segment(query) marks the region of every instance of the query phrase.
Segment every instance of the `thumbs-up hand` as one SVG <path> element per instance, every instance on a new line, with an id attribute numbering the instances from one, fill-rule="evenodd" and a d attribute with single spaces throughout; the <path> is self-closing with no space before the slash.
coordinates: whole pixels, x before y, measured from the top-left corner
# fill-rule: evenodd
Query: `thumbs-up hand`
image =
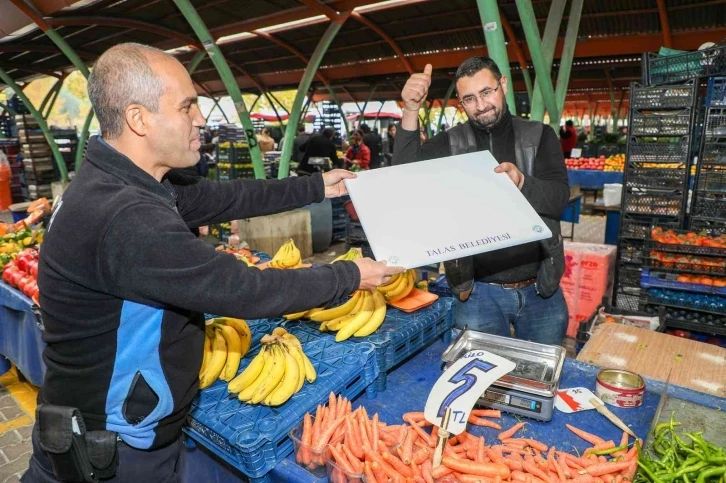
<path id="1" fill-rule="evenodd" d="M 406 110 L 418 112 L 426 98 L 431 83 L 432 65 L 430 64 L 426 64 L 423 73 L 415 73 L 408 79 L 402 91 L 402 98 Z"/>

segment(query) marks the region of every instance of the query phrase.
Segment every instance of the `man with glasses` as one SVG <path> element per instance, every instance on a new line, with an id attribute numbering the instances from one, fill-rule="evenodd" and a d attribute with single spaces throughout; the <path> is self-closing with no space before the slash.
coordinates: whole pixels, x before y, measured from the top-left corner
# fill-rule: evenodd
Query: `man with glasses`
<path id="1" fill-rule="evenodd" d="M 535 121 L 527 121 L 510 114 L 505 99 L 509 80 L 502 75 L 496 63 L 486 56 L 468 58 L 459 67 L 455 75 L 457 97 L 468 118 L 467 122 L 440 133 L 424 144 L 420 141 L 418 113 L 427 96 L 433 67 L 427 64 L 423 73 L 412 74 L 402 90 L 404 112 L 396 137 L 392 161 L 394 165 L 467 153 L 488 150 L 500 163 L 494 172 L 506 174 L 540 215 L 553 233 L 552 239 L 494 251 L 445 263 L 447 279 L 457 301 L 454 308 L 456 326 L 509 337 L 513 325 L 516 337 L 548 344 L 561 344 L 567 327 L 568 317 L 567 307 L 558 283 L 564 271 L 564 255 L 559 219 L 569 200 L 568 177 L 559 140 L 551 127 Z M 453 199 L 450 203 L 453 209 L 466 210 Z M 471 223 L 477 223 L 477 213 L 471 213 Z"/>

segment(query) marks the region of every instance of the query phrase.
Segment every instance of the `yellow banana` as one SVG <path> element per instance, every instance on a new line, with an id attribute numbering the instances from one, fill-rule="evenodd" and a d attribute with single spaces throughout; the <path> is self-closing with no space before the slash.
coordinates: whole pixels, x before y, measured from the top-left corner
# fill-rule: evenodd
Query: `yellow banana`
<path id="1" fill-rule="evenodd" d="M 375 289 L 372 293 L 372 297 L 374 301 L 375 308 L 373 313 L 366 323 L 358 330 L 353 334 L 357 337 L 362 337 L 367 336 L 375 332 L 380 326 L 384 322 L 387 308 L 384 296 Z"/>
<path id="2" fill-rule="evenodd" d="M 415 270 L 409 270 L 405 273 L 406 275 L 407 281 L 403 291 L 397 295 L 390 295 L 389 302 L 394 302 L 402 299 L 408 296 L 413 289 L 415 285 Z"/>
<path id="3" fill-rule="evenodd" d="M 400 279 L 400 282 L 391 290 L 384 293 L 386 300 L 390 302 L 394 298 L 404 292 L 408 286 L 409 277 L 405 274 L 403 274 Z"/>
<path id="4" fill-rule="evenodd" d="M 373 314 L 375 305 L 371 293 L 368 291 L 364 291 L 364 300 L 362 309 L 349 320 L 343 326 L 336 334 L 336 342 L 340 342 L 346 340 L 366 324 Z"/>
<path id="5" fill-rule="evenodd" d="M 299 373 L 298 384 L 295 391 L 296 393 L 299 392 L 303 385 L 305 380 L 305 363 L 303 357 L 302 352 L 297 345 L 291 344 L 283 338 L 282 343 L 290 354 L 291 354 L 297 365 Z"/>
<path id="6" fill-rule="evenodd" d="M 208 387 L 217 380 L 225 364 L 227 357 L 227 349 L 225 340 L 223 336 L 215 330 L 214 333 L 214 339 L 212 345 L 212 353 L 208 360 L 208 364 L 200 378 L 200 390 Z"/>
<path id="7" fill-rule="evenodd" d="M 246 402 L 250 400 L 258 388 L 267 378 L 274 364 L 274 359 L 271 346 L 263 346 L 260 352 L 263 358 L 264 363 L 261 369 L 253 381 L 238 394 L 238 399 Z"/>
<path id="8" fill-rule="evenodd" d="M 266 361 L 266 347 L 263 347 L 261 351 L 255 356 L 247 367 L 236 377 L 229 382 L 228 387 L 228 391 L 231 393 L 239 393 L 249 387 L 259 376 L 262 371 Z"/>
<path id="9" fill-rule="evenodd" d="M 340 261 L 351 261 L 362 257 L 361 250 L 358 248 L 351 248 L 349 251 L 333 260 L 331 263 L 334 263 Z"/>
<path id="10" fill-rule="evenodd" d="M 328 309 L 320 311 L 310 315 L 310 319 L 317 322 L 329 321 L 346 315 L 353 311 L 361 297 L 361 291 L 356 291 L 352 297 L 347 301 L 341 305 Z"/>
<path id="11" fill-rule="evenodd" d="M 388 283 L 387 283 L 376 288 L 380 291 L 385 295 L 390 292 L 396 289 L 400 286 L 401 282 L 403 282 L 405 277 L 402 276 L 402 274 L 396 274 L 391 277 Z"/>
<path id="12" fill-rule="evenodd" d="M 284 376 L 285 372 L 285 359 L 279 344 L 273 344 L 272 346 L 273 364 L 269 374 L 265 377 L 252 396 L 249 402 L 253 404 L 257 404 L 264 400 L 275 388 L 280 382 Z M 260 377 L 265 376 L 264 372 Z"/>
<path id="13" fill-rule="evenodd" d="M 236 331 L 230 326 L 221 323 L 218 327 L 219 332 L 223 337 L 227 346 L 227 357 L 223 369 L 218 377 L 224 381 L 229 382 L 235 377 L 238 370 L 241 357 L 242 357 L 241 352 L 242 346 L 240 337 Z"/>
<path id="14" fill-rule="evenodd" d="M 281 327 L 277 327 L 272 331 L 272 335 L 275 336 L 281 337 L 289 332 L 285 329 Z"/>
<path id="15" fill-rule="evenodd" d="M 212 344 L 210 339 L 205 330 L 205 338 L 203 350 L 203 359 L 199 374 L 200 378 L 205 369 L 208 363 L 208 361 L 212 351 Z"/>
<path id="16" fill-rule="evenodd" d="M 283 340 L 288 341 L 289 344 L 294 344 L 298 348 L 301 355 L 303 359 L 305 367 L 305 378 L 309 383 L 313 383 L 317 377 L 316 371 L 313 365 L 305 353 L 301 344 L 299 340 L 292 334 L 288 334 L 283 336 Z"/>
<path id="17" fill-rule="evenodd" d="M 343 326 L 357 314 L 357 312 L 351 312 L 351 313 L 335 319 L 331 321 L 324 322 L 325 326 L 325 331 L 336 331 L 340 330 Z"/>
<path id="18" fill-rule="evenodd" d="M 278 406 L 284 403 L 294 395 L 297 391 L 299 382 L 303 380 L 303 376 L 300 372 L 298 364 L 291 353 L 282 346 L 281 350 L 284 354 L 285 366 L 284 375 L 281 381 L 271 394 L 266 399 L 266 403 L 271 406 Z"/>
<path id="19" fill-rule="evenodd" d="M 244 319 L 226 318 L 217 319 L 235 330 L 239 336 L 241 345 L 240 353 L 242 358 L 246 355 L 251 345 L 252 335 L 249 326 Z"/>
<path id="20" fill-rule="evenodd" d="M 282 316 L 287 320 L 297 320 L 302 318 L 306 315 L 308 311 L 303 311 L 301 312 L 285 315 Z"/>
<path id="21" fill-rule="evenodd" d="M 293 240 L 288 240 L 281 246 L 271 260 L 269 264 L 271 267 L 280 268 L 286 268 L 285 260 L 292 255 L 291 251 L 291 247 L 290 242 Z"/>

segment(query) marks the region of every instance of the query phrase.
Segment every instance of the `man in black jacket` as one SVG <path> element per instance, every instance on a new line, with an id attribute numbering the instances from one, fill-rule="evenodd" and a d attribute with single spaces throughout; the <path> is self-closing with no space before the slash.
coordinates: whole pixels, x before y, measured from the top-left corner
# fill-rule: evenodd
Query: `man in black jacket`
<path id="1" fill-rule="evenodd" d="M 198 387 L 204 340 L 204 312 L 250 319 L 277 316 L 328 304 L 361 288 L 372 289 L 399 269 L 366 259 L 300 270 L 259 270 L 238 262 L 234 256 L 217 251 L 192 235 L 190 227 L 282 212 L 346 193 L 342 180 L 352 174 L 340 171 L 282 180 L 245 180 L 217 183 L 201 179 L 178 183 L 173 169 L 193 166 L 199 159 L 200 129 L 204 124 L 194 86 L 182 63 L 161 51 L 137 44 L 121 44 L 110 49 L 97 60 L 88 84 L 89 95 L 104 137 L 92 137 L 82 167 L 49 222 L 40 260 L 39 273 L 47 371 L 39 396 L 39 405 L 78 408 L 88 430 L 118 441 L 119 469 L 112 482 L 178 482 L 178 464 L 181 430 Z M 36 426 L 33 436 L 34 454 L 23 482 L 56 482 L 47 451 L 63 446 L 48 440 L 66 433 Z M 96 446 L 88 454 L 102 453 Z M 62 427 L 69 434 L 70 423 Z"/>
<path id="2" fill-rule="evenodd" d="M 506 174 L 545 221 L 553 232 L 553 239 L 545 243 L 536 242 L 476 255 L 470 270 L 462 270 L 461 263 L 445 263 L 450 284 L 453 276 L 471 274 L 474 281 L 459 278 L 453 285 L 464 288 L 454 308 L 456 325 L 503 336 L 511 336 L 510 324 L 519 338 L 550 344 L 561 344 L 567 327 L 568 311 L 562 292 L 557 288 L 564 266 L 559 219 L 569 199 L 568 179 L 560 144 L 554 131 L 548 126 L 542 126 L 539 142 L 530 139 L 536 148 L 536 156 L 533 161 L 533 174 L 524 174 L 515 164 L 515 143 L 523 140 L 515 139 L 515 123 L 530 123 L 520 119 L 513 119 L 507 108 L 505 97 L 508 87 L 507 78 L 502 76 L 496 64 L 487 57 L 473 57 L 463 62 L 456 72 L 456 93 L 469 118 L 467 123 L 440 133 L 421 146 L 417 115 L 430 87 L 432 67 L 428 64 L 424 72 L 412 75 L 403 88 L 402 97 L 405 105 L 401 125 L 397 132 L 393 156 L 393 165 L 449 156 L 465 129 L 474 137 L 471 148 L 463 151 L 489 150 L 500 163 L 495 172 Z M 547 280 L 552 288 L 546 293 L 541 293 Z M 452 209 L 467 209 L 457 206 L 453 198 Z M 471 222 L 476 224 L 476 214 L 472 212 Z"/>
<path id="3" fill-rule="evenodd" d="M 317 167 L 309 163 L 311 158 L 325 158 L 329 159 L 333 168 L 342 168 L 343 163 L 337 154 L 337 148 L 333 141 L 336 131 L 332 128 L 325 128 L 321 133 L 313 135 L 301 147 L 304 153 L 302 160 L 299 165 L 297 171 L 298 175 L 308 175 L 318 171 Z M 324 165 L 319 169 L 326 170 Z"/>
<path id="4" fill-rule="evenodd" d="M 369 170 L 381 167 L 382 138 L 377 132 L 371 130 L 371 128 L 365 123 L 361 123 L 360 128 L 363 133 L 363 143 L 369 148 L 371 155 L 369 165 Z"/>

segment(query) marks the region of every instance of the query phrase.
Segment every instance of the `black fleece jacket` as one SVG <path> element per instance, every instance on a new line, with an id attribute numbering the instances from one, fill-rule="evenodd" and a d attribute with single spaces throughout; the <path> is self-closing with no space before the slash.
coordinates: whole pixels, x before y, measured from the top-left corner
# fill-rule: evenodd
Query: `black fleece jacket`
<path id="1" fill-rule="evenodd" d="M 327 304 L 358 289 L 360 273 L 352 261 L 302 270 L 257 270 L 237 261 L 235 257 L 215 250 L 191 234 L 190 227 L 276 213 L 321 201 L 325 197 L 322 175 L 282 180 L 239 180 L 231 182 L 179 179 L 173 174 L 160 183 L 98 137 L 91 139 L 84 163 L 50 221 L 40 257 L 39 274 L 47 372 L 39 397 L 41 402 L 80 408 L 89 430 L 104 429 L 116 431 L 127 444 L 140 449 L 159 448 L 177 439 L 198 385 L 204 335 L 203 312 L 252 319 L 291 313 Z"/>
<path id="2" fill-rule="evenodd" d="M 538 214 L 555 219 L 560 219 L 569 199 L 569 186 L 567 172 L 559 141 L 553 129 L 545 124 L 534 164 L 534 177 L 526 176 L 521 191 Z M 474 259 L 476 280 L 493 283 L 513 283 L 536 278 L 540 261 L 543 257 L 539 242 L 526 244 L 476 255 Z M 421 145 L 419 131 L 406 131 L 399 126 L 396 135 L 392 163 L 399 164 L 451 156 L 448 132 L 441 132 L 425 143 Z M 514 132 L 510 113 L 506 111 L 499 123 L 490 129 L 482 129 L 473 124 L 478 150 L 489 150 L 498 162 L 515 162 Z M 472 222 L 476 223 L 476 213 L 472 213 Z M 457 207 L 456 200 L 451 200 L 452 207 Z"/>

